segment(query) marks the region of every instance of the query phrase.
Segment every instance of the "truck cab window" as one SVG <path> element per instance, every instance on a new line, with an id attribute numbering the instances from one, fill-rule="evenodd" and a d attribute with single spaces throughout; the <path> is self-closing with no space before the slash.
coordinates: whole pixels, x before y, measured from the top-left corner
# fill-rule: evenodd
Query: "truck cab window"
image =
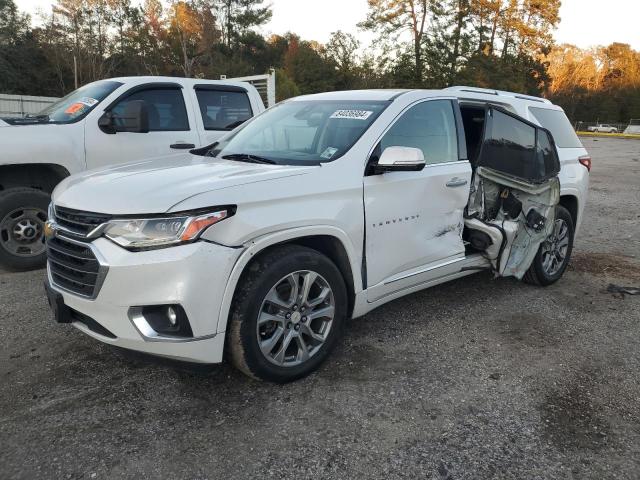
<path id="1" fill-rule="evenodd" d="M 196 88 L 196 94 L 205 130 L 230 130 L 241 124 L 253 116 L 251 105 L 247 93 L 243 91 L 232 91 Z"/>
<path id="2" fill-rule="evenodd" d="M 407 110 L 383 137 L 381 141 L 381 152 L 388 147 L 399 146 L 418 148 L 422 150 L 427 164 L 434 164 L 458 161 L 457 131 L 452 103 L 448 100 L 435 100 L 420 103 Z"/>
<path id="3" fill-rule="evenodd" d="M 169 88 L 155 89 L 151 88 L 144 90 L 135 92 L 119 102 L 112 110 L 116 115 L 123 114 L 128 103 L 132 101 L 142 100 L 146 103 L 149 114 L 149 131 L 189 131 L 189 123 L 185 103 L 180 89 L 176 88 Z"/>

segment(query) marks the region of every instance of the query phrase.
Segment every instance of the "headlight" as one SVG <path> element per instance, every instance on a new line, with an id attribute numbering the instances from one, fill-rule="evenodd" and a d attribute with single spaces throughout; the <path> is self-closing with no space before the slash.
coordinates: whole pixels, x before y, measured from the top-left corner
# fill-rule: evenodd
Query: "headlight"
<path id="1" fill-rule="evenodd" d="M 122 247 L 132 250 L 155 248 L 190 242 L 198 239 L 205 229 L 234 214 L 231 209 L 222 209 L 214 212 L 194 215 L 187 214 L 161 218 L 145 218 L 116 220 L 110 221 L 104 231 L 105 236 Z"/>

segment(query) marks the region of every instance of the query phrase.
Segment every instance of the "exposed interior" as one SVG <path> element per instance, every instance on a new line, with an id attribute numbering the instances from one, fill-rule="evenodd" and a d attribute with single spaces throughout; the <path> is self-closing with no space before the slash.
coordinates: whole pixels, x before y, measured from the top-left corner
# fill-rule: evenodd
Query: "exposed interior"
<path id="1" fill-rule="evenodd" d="M 461 105 L 461 111 L 465 134 L 468 158 L 474 170 L 480 152 L 480 148 L 482 143 L 485 123 L 486 109 L 484 106 L 470 105 Z"/>
<path id="2" fill-rule="evenodd" d="M 560 185 L 557 176 L 559 165 L 553 144 L 546 132 L 522 120 L 488 106 L 470 104 L 461 106 L 462 119 L 465 131 L 468 156 L 473 172 L 469 201 L 465 213 L 465 225 L 463 237 L 467 254 L 480 253 L 491 262 L 496 275 L 522 277 L 532 262 L 540 246 L 547 238 L 553 229 L 555 208 L 559 200 Z"/>

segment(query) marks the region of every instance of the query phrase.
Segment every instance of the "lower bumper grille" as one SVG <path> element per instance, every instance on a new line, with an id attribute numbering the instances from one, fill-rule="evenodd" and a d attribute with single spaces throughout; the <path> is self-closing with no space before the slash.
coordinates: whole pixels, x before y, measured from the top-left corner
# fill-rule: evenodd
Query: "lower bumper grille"
<path id="1" fill-rule="evenodd" d="M 47 254 L 52 283 L 60 288 L 84 297 L 95 298 L 99 290 L 105 271 L 89 246 L 80 242 L 72 241 L 62 237 L 54 237 L 47 240 Z"/>

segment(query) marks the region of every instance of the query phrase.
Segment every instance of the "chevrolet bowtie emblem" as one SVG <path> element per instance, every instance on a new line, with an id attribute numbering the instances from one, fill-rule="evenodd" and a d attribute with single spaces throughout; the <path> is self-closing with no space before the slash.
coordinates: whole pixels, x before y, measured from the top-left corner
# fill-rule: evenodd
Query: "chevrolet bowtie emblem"
<path id="1" fill-rule="evenodd" d="M 51 221 L 47 221 L 44 226 L 44 236 L 48 239 L 52 238 L 56 235 L 56 230 L 55 223 Z"/>

